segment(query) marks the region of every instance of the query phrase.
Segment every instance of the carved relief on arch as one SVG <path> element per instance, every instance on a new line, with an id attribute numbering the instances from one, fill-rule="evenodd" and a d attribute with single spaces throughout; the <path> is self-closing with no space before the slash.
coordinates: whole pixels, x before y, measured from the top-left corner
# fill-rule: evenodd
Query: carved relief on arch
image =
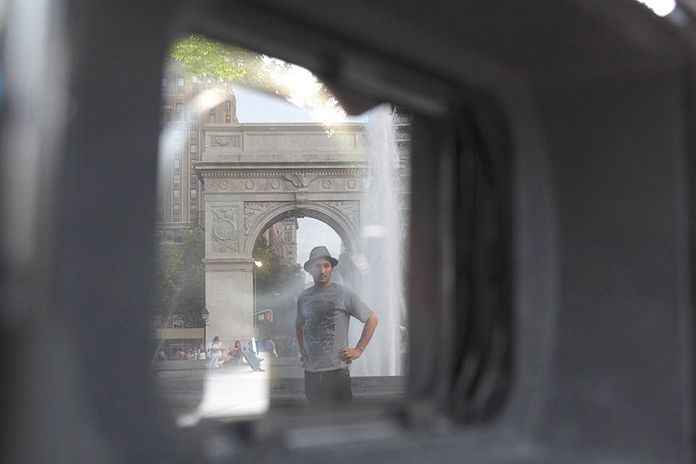
<path id="1" fill-rule="evenodd" d="M 315 179 L 319 176 L 315 174 L 303 173 L 296 173 L 292 172 L 284 176 L 284 179 L 291 183 L 294 187 L 301 190 L 306 189 L 313 183 Z"/>
<path id="2" fill-rule="evenodd" d="M 364 190 L 363 180 L 358 178 L 325 177 L 323 178 L 318 178 L 308 186 L 307 190 L 311 192 L 323 191 L 342 192 L 359 192 Z"/>
<path id="3" fill-rule="evenodd" d="M 211 230 L 210 235 L 211 239 L 212 251 L 215 254 L 231 254 L 239 251 L 239 236 L 238 232 L 239 226 L 239 208 L 236 206 L 223 206 L 219 207 L 211 207 Z"/>
<path id="4" fill-rule="evenodd" d="M 244 203 L 244 231 L 245 235 L 249 235 L 250 231 L 253 226 L 259 219 L 261 217 L 270 210 L 288 202 L 266 201 L 251 201 Z"/>
<path id="5" fill-rule="evenodd" d="M 349 224 L 355 231 L 359 231 L 360 221 L 360 201 L 356 200 L 340 200 L 336 201 L 324 201 L 320 203 L 337 211 L 344 217 L 345 217 Z"/>
<path id="6" fill-rule="evenodd" d="M 210 147 L 229 147 L 239 148 L 241 145 L 241 135 L 210 135 Z"/>
<path id="7" fill-rule="evenodd" d="M 209 193 L 224 193 L 228 192 L 233 193 L 254 191 L 255 192 L 278 192 L 293 191 L 297 190 L 292 183 L 288 182 L 283 178 L 256 178 L 258 177 L 244 179 L 221 177 L 223 178 L 206 177 L 204 181 L 204 190 Z"/>
<path id="8" fill-rule="evenodd" d="M 205 191 L 210 192 L 223 192 L 230 191 L 231 183 L 230 185 L 230 180 L 217 178 L 205 177 L 203 185 Z"/>

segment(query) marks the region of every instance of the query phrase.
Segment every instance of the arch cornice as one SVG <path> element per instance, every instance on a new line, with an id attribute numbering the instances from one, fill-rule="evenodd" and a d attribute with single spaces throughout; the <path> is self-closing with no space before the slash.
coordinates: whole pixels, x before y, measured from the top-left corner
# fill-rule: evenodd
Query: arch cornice
<path id="1" fill-rule="evenodd" d="M 196 163 L 194 167 L 198 175 L 203 181 L 203 188 L 206 193 L 227 193 L 242 194 L 256 191 L 271 193 L 312 191 L 329 193 L 336 192 L 364 192 L 364 180 L 367 174 L 367 164 L 354 162 L 335 163 L 331 166 L 314 166 L 298 165 L 278 167 L 257 163 L 242 167 L 235 163 Z"/>
<path id="2" fill-rule="evenodd" d="M 228 163 L 216 163 L 198 162 L 194 164 L 196 172 L 204 179 L 209 178 L 236 178 L 259 177 L 281 177 L 290 174 L 312 174 L 333 177 L 348 177 L 363 178 L 367 173 L 367 163 L 362 162 L 344 163 L 335 163 L 332 165 L 318 166 L 314 165 L 310 166 L 298 165 L 281 167 L 277 166 L 269 167 L 254 163 L 247 166 L 240 166 L 238 162 L 232 166 Z"/>

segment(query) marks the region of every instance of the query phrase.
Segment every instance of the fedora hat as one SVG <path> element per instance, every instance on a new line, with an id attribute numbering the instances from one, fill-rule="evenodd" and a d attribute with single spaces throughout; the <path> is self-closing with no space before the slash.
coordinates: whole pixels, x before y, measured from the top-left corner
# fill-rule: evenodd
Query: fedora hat
<path id="1" fill-rule="evenodd" d="M 309 269 L 312 262 L 318 259 L 326 259 L 332 264 L 332 268 L 338 265 L 338 260 L 332 257 L 329 251 L 326 246 L 317 246 L 312 249 L 310 253 L 308 261 L 304 263 L 304 267 L 305 271 L 309 272 Z"/>

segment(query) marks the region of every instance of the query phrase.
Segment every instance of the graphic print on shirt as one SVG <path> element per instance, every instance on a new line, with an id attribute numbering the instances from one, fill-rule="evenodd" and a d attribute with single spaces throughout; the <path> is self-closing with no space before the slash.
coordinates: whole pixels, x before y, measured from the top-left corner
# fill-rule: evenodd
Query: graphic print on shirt
<path id="1" fill-rule="evenodd" d="M 311 299 L 306 304 L 306 332 L 310 343 L 311 351 L 317 354 L 329 352 L 333 349 L 336 325 L 335 316 L 335 302 L 321 299 Z"/>

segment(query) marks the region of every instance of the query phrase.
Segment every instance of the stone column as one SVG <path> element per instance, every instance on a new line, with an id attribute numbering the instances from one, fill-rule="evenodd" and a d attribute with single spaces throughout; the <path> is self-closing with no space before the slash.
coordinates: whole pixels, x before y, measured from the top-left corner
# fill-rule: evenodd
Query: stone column
<path id="1" fill-rule="evenodd" d="M 206 272 L 206 302 L 209 313 L 209 319 L 206 334 L 207 338 L 206 345 L 215 335 L 219 336 L 226 347 L 232 347 L 235 340 L 249 339 L 254 334 L 253 323 L 253 261 L 244 259 L 217 259 L 213 258 L 204 260 Z"/>
<path id="2" fill-rule="evenodd" d="M 249 339 L 253 334 L 253 291 L 252 258 L 244 254 L 240 245 L 242 228 L 240 223 L 241 219 L 242 203 L 238 201 L 231 201 L 223 196 L 206 194 L 206 257 L 204 261 L 206 271 L 206 305 L 209 312 L 208 327 L 206 331 L 207 343 L 215 336 L 219 336 L 225 346 L 232 347 L 235 340 Z"/>

